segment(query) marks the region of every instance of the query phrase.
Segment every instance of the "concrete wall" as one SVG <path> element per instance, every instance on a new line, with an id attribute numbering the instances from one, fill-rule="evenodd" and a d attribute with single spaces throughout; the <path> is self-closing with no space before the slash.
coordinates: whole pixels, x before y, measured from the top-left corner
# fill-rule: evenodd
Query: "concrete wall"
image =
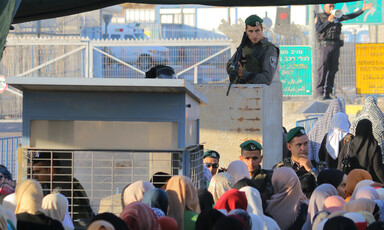
<path id="1" fill-rule="evenodd" d="M 240 151 L 239 145 L 246 140 L 253 139 L 263 144 L 263 153 L 264 157 L 263 164 L 263 168 L 270 168 L 282 159 L 282 87 L 281 82 L 273 82 L 270 86 L 264 85 L 236 85 L 232 87 L 229 96 L 225 96 L 228 85 L 195 85 L 195 88 L 208 98 L 208 106 L 201 106 L 200 127 L 200 141 L 204 146 L 205 149 L 212 149 L 217 151 L 221 154 L 220 166 L 227 167 L 230 162 L 239 159 Z"/>

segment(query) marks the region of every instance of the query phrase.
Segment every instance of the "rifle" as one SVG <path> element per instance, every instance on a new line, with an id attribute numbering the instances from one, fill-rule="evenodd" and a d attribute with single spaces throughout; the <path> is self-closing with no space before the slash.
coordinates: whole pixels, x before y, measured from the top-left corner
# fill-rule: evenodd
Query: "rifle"
<path id="1" fill-rule="evenodd" d="M 237 84 L 239 76 L 238 75 L 239 63 L 243 58 L 242 54 L 242 50 L 248 40 L 249 40 L 247 35 L 246 32 L 244 32 L 241 43 L 240 44 L 237 48 L 237 49 L 234 55 L 233 60 L 230 66 L 229 67 L 229 78 L 230 82 L 226 95 L 227 96 L 229 95 L 230 89 L 233 83 Z"/>

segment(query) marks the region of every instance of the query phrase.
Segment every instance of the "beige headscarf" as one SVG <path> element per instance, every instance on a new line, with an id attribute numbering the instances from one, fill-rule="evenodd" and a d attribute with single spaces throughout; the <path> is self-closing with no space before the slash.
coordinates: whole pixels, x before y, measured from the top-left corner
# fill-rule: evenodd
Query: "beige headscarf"
<path id="1" fill-rule="evenodd" d="M 92 222 L 87 229 L 88 230 L 99 230 L 105 228 L 103 229 L 110 230 L 115 230 L 115 227 L 114 229 L 113 225 L 106 221 L 102 220 L 99 220 Z"/>
<path id="2" fill-rule="evenodd" d="M 344 211 L 351 212 L 368 211 L 366 212 L 373 213 L 374 210 L 376 205 L 375 201 L 365 198 L 361 198 L 359 199 L 353 200 L 348 202 L 345 204 L 344 205 Z"/>
<path id="3" fill-rule="evenodd" d="M 234 178 L 235 179 L 235 183 L 244 178 L 246 178 L 250 179 L 248 168 L 246 164 L 242 161 L 238 160 L 236 161 L 234 161 L 229 164 L 227 169 L 227 173 L 231 174 Z"/>
<path id="4" fill-rule="evenodd" d="M 127 187 L 124 191 L 123 197 L 124 205 L 125 206 L 126 206 L 131 203 L 139 201 L 140 202 L 143 198 L 145 192 L 151 189 L 152 189 L 156 188 L 149 182 L 145 181 L 136 181 Z"/>
<path id="5" fill-rule="evenodd" d="M 282 168 L 275 169 L 272 176 L 272 184 L 275 194 L 271 196 L 271 199 L 267 201 L 268 205 L 266 210 L 273 218 L 278 224 L 281 229 L 286 229 L 292 225 L 296 219 L 298 215 L 298 210 L 300 202 L 308 202 L 307 198 L 302 191 L 300 181 L 295 172 L 292 168 L 284 167 L 280 167 Z"/>
<path id="6" fill-rule="evenodd" d="M 215 175 L 214 175 L 211 180 L 209 185 L 208 190 L 212 195 L 214 199 L 214 203 L 216 203 L 219 198 L 227 191 L 231 189 L 234 185 L 235 184 L 235 180 L 233 176 L 228 173 L 219 173 Z"/>
<path id="7" fill-rule="evenodd" d="M 52 193 L 54 194 L 49 194 L 44 197 L 42 203 L 42 207 L 44 210 L 45 214 L 53 219 L 60 221 L 65 229 L 74 229 L 74 227 L 68 211 L 68 199 L 63 195 L 59 193 Z"/>
<path id="8" fill-rule="evenodd" d="M 42 205 L 43 193 L 40 183 L 35 180 L 31 179 L 29 179 L 22 182 L 16 186 L 16 199 L 17 203 L 16 207 L 15 214 L 26 212 L 33 215 L 41 213 L 43 213 L 43 210 L 41 206 Z"/>
<path id="9" fill-rule="evenodd" d="M 177 221 L 179 230 L 184 230 L 184 211 L 187 210 L 198 213 L 200 213 L 200 208 L 198 196 L 196 190 L 193 185 L 192 181 L 188 177 L 182 176 L 173 176 L 168 182 L 166 187 L 166 191 L 168 195 L 169 206 L 168 211 L 168 216 L 172 217 Z"/>

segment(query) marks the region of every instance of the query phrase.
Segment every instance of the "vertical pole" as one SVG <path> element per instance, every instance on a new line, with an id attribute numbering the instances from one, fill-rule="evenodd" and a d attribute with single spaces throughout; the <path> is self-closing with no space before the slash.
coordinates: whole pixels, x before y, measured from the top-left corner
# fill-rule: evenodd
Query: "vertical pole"
<path id="1" fill-rule="evenodd" d="M 194 69 L 194 84 L 197 84 L 198 82 L 198 66 L 195 66 Z"/>
<path id="2" fill-rule="evenodd" d="M 309 18 L 309 44 L 311 48 L 312 66 L 312 96 L 314 100 L 316 97 L 316 88 L 318 75 L 317 72 L 317 67 L 316 56 L 318 52 L 317 50 L 316 41 L 315 20 L 314 22 L 315 15 L 315 11 L 318 12 L 318 5 L 309 5 L 308 12 L 307 11 Z"/>

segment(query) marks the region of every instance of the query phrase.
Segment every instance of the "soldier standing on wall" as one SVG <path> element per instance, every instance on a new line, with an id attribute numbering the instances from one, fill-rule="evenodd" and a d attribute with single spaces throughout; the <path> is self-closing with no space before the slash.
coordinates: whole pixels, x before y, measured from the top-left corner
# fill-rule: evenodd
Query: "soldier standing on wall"
<path id="1" fill-rule="evenodd" d="M 320 44 L 320 53 L 318 71 L 318 77 L 316 89 L 317 98 L 325 100 L 333 99 L 335 98 L 332 94 L 334 83 L 335 75 L 338 70 L 340 51 L 340 47 L 342 47 L 344 43 L 340 38 L 342 25 L 341 22 L 347 20 L 355 18 L 362 14 L 366 10 L 372 8 L 373 3 L 367 4 L 364 2 L 362 9 L 350 14 L 342 15 L 341 11 L 337 12 L 334 9 L 334 4 L 324 4 L 324 12 L 316 14 L 315 20 L 317 37 Z"/>

